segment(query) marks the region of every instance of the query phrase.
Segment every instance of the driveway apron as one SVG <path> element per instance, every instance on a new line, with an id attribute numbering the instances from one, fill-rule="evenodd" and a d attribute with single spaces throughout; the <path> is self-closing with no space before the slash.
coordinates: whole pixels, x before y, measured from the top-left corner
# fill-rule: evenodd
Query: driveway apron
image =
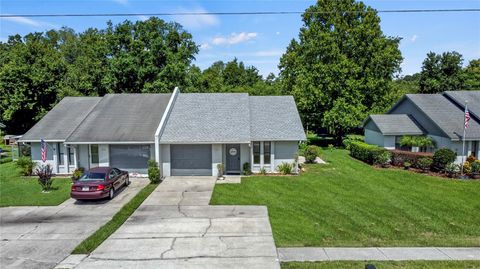
<path id="1" fill-rule="evenodd" d="M 51 268 L 66 258 L 77 245 L 110 220 L 115 213 L 132 198 L 147 184 L 148 179 L 131 179 L 131 185 L 127 188 L 123 188 L 111 202 L 107 200 L 87 202 L 80 202 L 70 199 L 58 206 L 24 207 L 8 207 L 0 208 L 0 268 Z"/>
<path id="2" fill-rule="evenodd" d="M 215 177 L 169 177 L 153 192 L 122 226 L 96 249 L 93 253 L 81 262 L 76 268 L 229 268 L 241 268 L 256 269 L 280 268 L 268 216 L 267 208 L 263 206 L 208 206 L 215 183 Z"/>

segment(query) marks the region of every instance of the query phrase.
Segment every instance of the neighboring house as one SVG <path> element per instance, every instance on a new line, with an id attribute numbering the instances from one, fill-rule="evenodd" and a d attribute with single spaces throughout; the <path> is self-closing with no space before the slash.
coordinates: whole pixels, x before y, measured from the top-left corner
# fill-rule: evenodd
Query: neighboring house
<path id="1" fill-rule="evenodd" d="M 47 163 L 51 165 L 56 173 L 70 173 L 78 167 L 114 166 L 131 172 L 146 173 L 148 160 L 153 159 L 158 162 L 163 176 L 178 175 L 217 175 L 217 164 L 223 163 L 227 174 L 238 174 L 242 172 L 244 163 L 250 163 L 253 171 L 259 171 L 262 166 L 268 171 L 275 171 L 280 162 L 294 162 L 299 141 L 305 140 L 305 135 L 295 103 L 291 96 L 250 96 L 245 93 L 182 93 L 177 89 L 171 94 L 108 94 L 103 97 L 66 97 L 60 102 L 20 139 L 32 145 L 32 159 L 41 164 L 40 139 L 47 141 Z"/>
<path id="2" fill-rule="evenodd" d="M 436 142 L 436 148 L 448 148 L 457 153 L 457 162 L 461 162 L 462 158 L 462 145 L 464 122 L 465 101 L 468 101 L 468 108 L 471 117 L 465 137 L 465 158 L 470 155 L 474 155 L 477 159 L 480 154 L 480 91 L 448 91 L 438 94 L 408 94 L 398 101 L 385 115 L 371 115 L 364 121 L 365 141 L 366 143 L 378 145 L 390 149 L 400 149 L 400 141 L 403 135 L 425 135 L 430 137 Z"/>

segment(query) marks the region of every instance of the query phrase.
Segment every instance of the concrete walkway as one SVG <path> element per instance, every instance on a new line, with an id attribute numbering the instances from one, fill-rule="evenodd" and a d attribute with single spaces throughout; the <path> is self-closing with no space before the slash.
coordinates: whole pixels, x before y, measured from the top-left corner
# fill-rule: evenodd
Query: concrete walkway
<path id="1" fill-rule="evenodd" d="M 388 260 L 398 261 L 407 260 L 480 260 L 480 248 L 460 248 L 438 247 L 390 247 L 368 248 L 310 248 L 278 248 L 278 255 L 280 260 L 284 262 L 295 261 L 337 261 L 341 260 L 360 261 L 364 261 L 373 260 L 377 261 Z"/>
<path id="2" fill-rule="evenodd" d="M 147 179 L 136 179 L 131 179 L 131 185 L 119 192 L 113 200 L 106 200 L 91 202 L 80 202 L 70 199 L 58 206 L 22 207 L 8 207 L 0 208 L 0 268 L 51 268 L 68 256 L 77 245 L 111 219 L 114 214 L 148 183 Z"/>
<path id="3" fill-rule="evenodd" d="M 208 206 L 215 183 L 215 177 L 169 177 L 151 194 L 123 225 L 75 268 L 213 268 L 232 268 L 259 269 L 280 268 L 278 260 L 266 207 L 262 206 Z"/>

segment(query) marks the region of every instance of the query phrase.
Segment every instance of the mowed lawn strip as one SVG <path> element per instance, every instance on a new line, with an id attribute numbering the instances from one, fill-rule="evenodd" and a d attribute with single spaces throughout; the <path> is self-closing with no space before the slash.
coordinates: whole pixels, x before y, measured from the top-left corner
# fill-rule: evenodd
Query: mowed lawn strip
<path id="1" fill-rule="evenodd" d="M 104 241 L 120 227 L 129 217 L 141 204 L 154 190 L 159 184 L 150 184 L 146 186 L 134 197 L 115 214 L 111 220 L 104 225 L 93 234 L 79 244 L 72 252 L 72 254 L 89 254 L 94 250 Z"/>
<path id="2" fill-rule="evenodd" d="M 307 171 L 300 176 L 277 177 L 259 176 L 243 178 L 241 184 L 216 185 L 211 202 L 216 205 L 267 205 L 275 241 L 278 247 L 325 246 L 480 246 L 480 181 L 454 180 L 428 176 L 398 169 L 381 169 L 372 167 L 350 157 L 347 150 L 325 150 L 322 157 L 329 163 L 325 165 L 314 164 L 306 167 Z"/>
<path id="3" fill-rule="evenodd" d="M 480 261 L 383 261 L 379 262 L 373 261 L 369 262 L 355 261 L 341 261 L 337 262 L 302 262 L 281 263 L 281 269 L 364 269 L 366 264 L 371 264 L 375 265 L 377 269 L 451 269 L 456 269 L 460 268 L 465 269 L 473 269 L 480 268 Z"/>
<path id="4" fill-rule="evenodd" d="M 54 177 L 51 191 L 47 193 L 43 193 L 37 177 L 25 177 L 21 175 L 20 170 L 16 165 L 16 162 L 7 162 L 9 163 L 0 164 L 0 207 L 11 206 L 55 206 L 60 204 L 69 198 L 70 192 L 71 180 L 67 178 L 60 178 Z"/>

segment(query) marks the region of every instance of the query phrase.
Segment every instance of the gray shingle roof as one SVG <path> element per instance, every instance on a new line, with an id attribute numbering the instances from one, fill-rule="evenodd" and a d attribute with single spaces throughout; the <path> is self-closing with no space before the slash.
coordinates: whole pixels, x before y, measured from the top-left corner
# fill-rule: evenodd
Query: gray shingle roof
<path id="1" fill-rule="evenodd" d="M 287 140 L 298 141 L 306 139 L 304 130 L 297 109 L 295 102 L 292 96 L 250 96 L 249 100 L 250 104 L 250 136 L 252 141 L 277 140 Z"/>
<path id="2" fill-rule="evenodd" d="M 407 97 L 435 123 L 447 136 L 454 140 L 459 139 L 459 136 L 463 135 L 464 117 L 464 110 L 456 105 L 442 94 L 407 94 Z M 480 139 L 480 123 L 472 117 L 469 128 L 467 129 L 466 138 L 467 140 Z"/>
<path id="3" fill-rule="evenodd" d="M 161 120 L 162 116 L 169 101 L 171 94 L 107 94 L 102 99 L 67 139 L 66 142 L 146 142 L 151 141 L 153 144 L 155 132 Z"/>
<path id="4" fill-rule="evenodd" d="M 62 141 L 65 140 L 92 109 L 102 98 L 100 97 L 65 97 L 50 111 L 26 133 L 22 137 L 21 141 L 39 141 L 40 139 L 51 140 L 58 140 Z"/>
<path id="5" fill-rule="evenodd" d="M 160 142 L 165 144 L 172 143 L 197 143 L 246 142 L 250 141 L 250 136 L 249 96 L 245 93 L 180 93 L 177 98 L 174 104 L 160 139 Z"/>
<path id="6" fill-rule="evenodd" d="M 480 118 L 480 91 L 447 91 L 446 90 L 445 95 L 449 97 L 455 102 L 459 105 L 464 108 L 465 102 L 466 101 L 468 101 L 468 108 L 470 112 L 471 113 L 475 115 L 479 120 Z"/>
<path id="7" fill-rule="evenodd" d="M 364 125 L 366 125 L 370 119 L 375 124 L 383 135 L 421 135 L 425 133 L 423 131 L 411 117 L 405 114 L 383 114 L 381 115 L 370 115 Z"/>

